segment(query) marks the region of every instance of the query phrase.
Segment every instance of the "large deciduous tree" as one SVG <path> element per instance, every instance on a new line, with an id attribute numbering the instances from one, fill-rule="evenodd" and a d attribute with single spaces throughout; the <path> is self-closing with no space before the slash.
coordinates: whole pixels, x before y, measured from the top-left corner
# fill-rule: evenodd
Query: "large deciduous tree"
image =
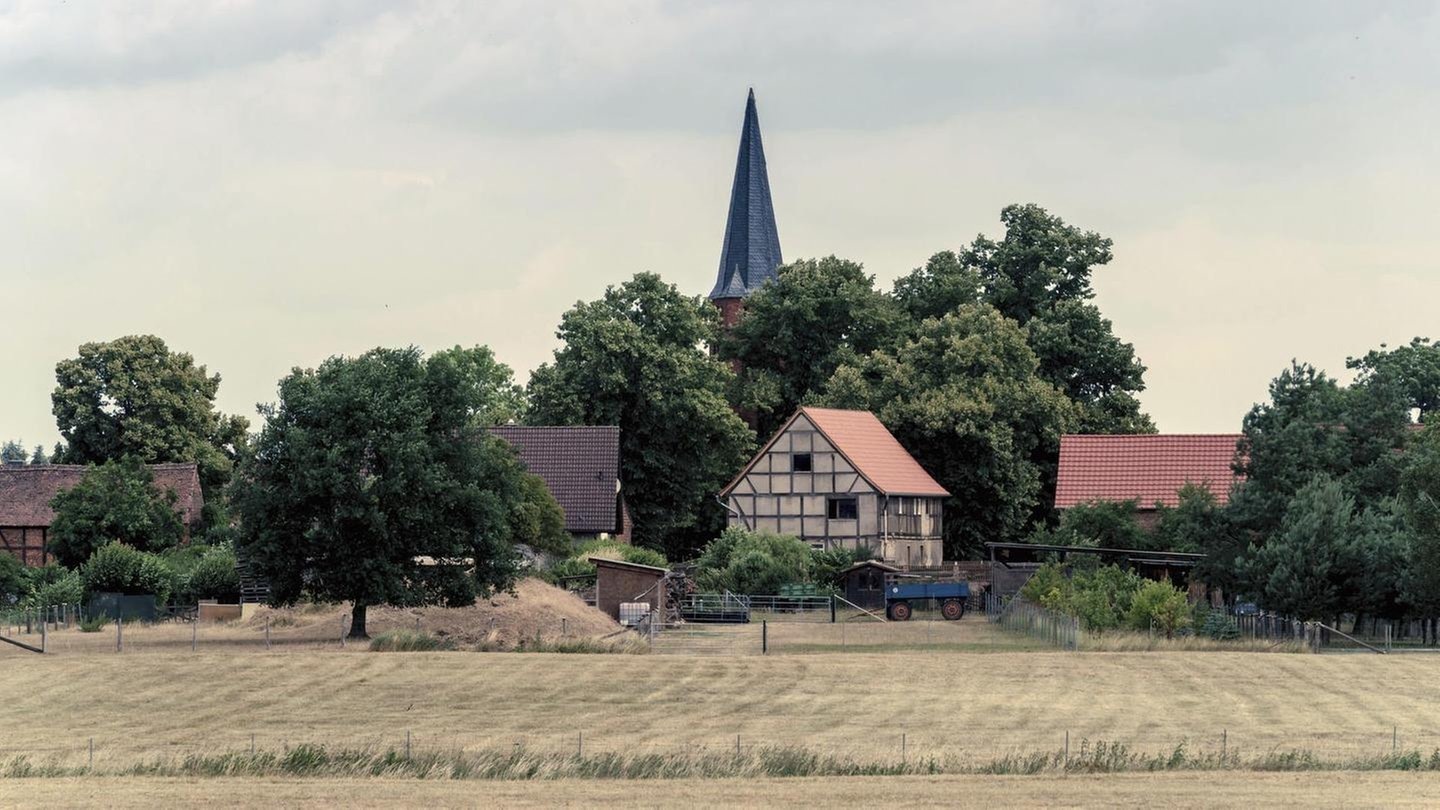
<path id="1" fill-rule="evenodd" d="M 1070 225 L 1039 206 L 1015 204 L 1001 210 L 1005 235 L 997 241 L 981 235 L 959 253 L 939 252 L 928 263 L 895 283 L 895 297 L 912 318 L 939 317 L 963 304 L 982 300 L 1025 328 L 1028 343 L 1036 355 L 1040 377 L 1057 386 L 1083 410 L 1072 430 L 1101 433 L 1154 432 L 1149 417 L 1141 412 L 1136 394 L 1143 390 L 1144 366 L 1136 359 L 1132 345 L 1117 338 L 1111 323 L 1090 300 L 1094 297 L 1091 277 L 1095 269 L 1112 260 L 1112 240 Z"/>
<path id="2" fill-rule="evenodd" d="M 196 462 L 206 499 L 205 524 L 212 525 L 223 519 L 222 491 L 244 447 L 248 422 L 243 417 L 218 413 L 213 404 L 221 379 L 195 363 L 191 354 L 171 351 L 162 339 L 147 334 L 81 345 L 77 357 L 61 361 L 56 368 L 57 385 L 52 394 L 53 412 L 65 444 L 57 463 L 97 463 L 131 457 L 147 462 Z"/>
<path id="3" fill-rule="evenodd" d="M 1428 626 L 1428 637 L 1433 644 L 1436 640 L 1436 621 L 1440 614 L 1440 426 L 1431 425 L 1423 430 L 1409 448 L 1399 490 L 1399 500 L 1409 528 L 1411 541 L 1409 559 L 1402 582 L 1403 599 Z"/>
<path id="4" fill-rule="evenodd" d="M 373 605 L 471 604 L 476 597 L 511 585 L 518 570 L 514 542 L 533 542 L 526 529 L 537 521 L 530 511 L 534 492 L 510 446 L 486 433 L 476 419 L 487 407 L 488 387 L 475 385 L 474 364 L 445 351 L 427 360 L 414 349 L 375 349 L 357 358 L 334 357 L 313 370 L 295 370 L 279 383 L 279 403 L 260 408 L 267 424 L 255 442 L 253 457 L 239 469 L 233 497 L 241 522 L 239 547 L 256 573 L 269 579 L 273 601 L 289 604 L 303 597 L 352 602 L 352 637 L 366 636 L 366 609 Z"/>
<path id="5" fill-rule="evenodd" d="M 173 491 L 156 488 L 151 471 L 135 458 L 118 461 L 109 461 L 89 469 L 75 486 L 57 495 L 51 505 L 55 515 L 47 536 L 48 548 L 61 564 L 73 568 L 85 562 L 96 550 L 113 540 L 142 551 L 155 552 L 177 545 L 183 539 L 185 527 L 176 506 L 177 497 Z"/>
<path id="6" fill-rule="evenodd" d="M 914 456 L 953 496 L 946 501 L 945 524 L 946 552 L 952 559 L 977 554 L 986 541 L 1020 539 L 1041 499 L 1043 471 L 1035 459 L 1045 448 L 1053 452 L 1061 435 L 1076 417 L 1076 408 L 1056 387 L 1038 376 L 1038 360 L 1027 344 L 1023 330 L 988 304 L 967 305 L 941 318 L 924 320 L 910 337 L 891 350 L 883 350 L 839 367 L 821 399 L 830 406 L 872 410 Z"/>
<path id="7" fill-rule="evenodd" d="M 832 256 L 817 260 L 802 260 L 779 268 L 778 277 L 747 299 L 742 319 L 720 340 L 720 357 L 738 363 L 737 401 L 742 411 L 755 414 L 759 436 L 771 436 L 811 393 L 819 390 L 840 365 L 891 343 L 901 326 L 902 314 L 892 298 L 877 290 L 861 265 Z"/>
<path id="8" fill-rule="evenodd" d="M 673 560 L 683 558 L 715 534 L 723 523 L 723 511 L 715 499 L 719 489 L 745 464 L 755 437 L 727 402 L 726 391 L 734 377 L 726 364 L 703 349 L 714 340 L 719 316 L 703 298 L 685 296 L 653 274 L 642 273 L 618 287 L 609 287 L 600 300 L 579 303 L 563 315 L 557 335 L 563 343 L 551 362 L 535 370 L 529 385 L 530 410 L 527 419 L 533 424 L 615 425 L 621 429 L 621 481 L 634 521 L 636 543 L 665 551 Z"/>

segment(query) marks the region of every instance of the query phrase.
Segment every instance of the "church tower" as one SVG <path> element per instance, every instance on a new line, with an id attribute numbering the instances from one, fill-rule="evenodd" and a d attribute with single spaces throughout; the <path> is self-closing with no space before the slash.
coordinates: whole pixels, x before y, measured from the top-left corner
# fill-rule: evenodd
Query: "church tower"
<path id="1" fill-rule="evenodd" d="M 723 326 L 730 327 L 739 319 L 745 298 L 768 281 L 775 278 L 782 261 L 753 89 L 750 90 L 746 105 L 717 280 L 708 298 L 720 309 Z"/>

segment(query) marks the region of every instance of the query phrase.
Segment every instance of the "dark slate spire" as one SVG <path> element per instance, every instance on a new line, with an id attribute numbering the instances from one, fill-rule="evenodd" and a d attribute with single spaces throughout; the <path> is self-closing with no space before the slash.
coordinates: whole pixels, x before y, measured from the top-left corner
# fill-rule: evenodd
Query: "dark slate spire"
<path id="1" fill-rule="evenodd" d="M 782 261 L 753 89 L 747 101 L 717 282 L 709 296 L 711 300 L 744 298 L 776 275 L 776 270 Z"/>

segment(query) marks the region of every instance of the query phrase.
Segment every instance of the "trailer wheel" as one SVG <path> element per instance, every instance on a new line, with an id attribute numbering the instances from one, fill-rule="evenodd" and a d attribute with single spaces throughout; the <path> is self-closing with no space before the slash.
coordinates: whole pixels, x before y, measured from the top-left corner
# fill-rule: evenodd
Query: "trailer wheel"
<path id="1" fill-rule="evenodd" d="M 941 610 L 942 615 L 945 620 L 953 621 L 961 619 L 964 613 L 964 606 L 961 601 L 954 599 L 947 599 L 942 603 Z"/>
<path id="2" fill-rule="evenodd" d="M 911 617 L 911 608 L 908 602 L 903 601 L 899 601 L 891 604 L 888 611 L 890 619 L 896 621 L 908 621 Z"/>

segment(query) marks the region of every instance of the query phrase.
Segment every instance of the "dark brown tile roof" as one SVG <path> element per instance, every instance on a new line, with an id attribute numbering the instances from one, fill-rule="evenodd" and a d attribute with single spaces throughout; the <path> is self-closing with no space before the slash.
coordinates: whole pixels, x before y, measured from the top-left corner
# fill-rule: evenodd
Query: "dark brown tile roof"
<path id="1" fill-rule="evenodd" d="M 1139 509 L 1151 509 L 1158 503 L 1174 507 L 1178 502 L 1177 492 L 1187 483 L 1206 486 L 1220 504 L 1227 503 L 1232 486 L 1238 479 L 1232 467 L 1240 434 L 1178 435 L 1066 435 L 1061 438 L 1055 507 L 1062 509 L 1092 501 L 1137 501 Z"/>
<path id="2" fill-rule="evenodd" d="M 54 516 L 50 503 L 57 494 L 71 488 L 80 481 L 88 468 L 83 465 L 18 465 L 0 465 L 0 526 L 25 527 L 49 527 Z M 149 464 L 155 485 L 162 490 L 173 490 L 177 497 L 176 505 L 186 525 L 193 525 L 199 520 L 203 502 L 197 467 L 194 463 Z"/>
<path id="3" fill-rule="evenodd" d="M 491 428 L 491 433 L 505 440 L 515 447 L 521 460 L 530 471 L 541 477 L 564 512 L 566 531 L 578 534 L 619 533 L 618 489 L 620 455 L 618 426 L 514 426 L 508 425 Z"/>

